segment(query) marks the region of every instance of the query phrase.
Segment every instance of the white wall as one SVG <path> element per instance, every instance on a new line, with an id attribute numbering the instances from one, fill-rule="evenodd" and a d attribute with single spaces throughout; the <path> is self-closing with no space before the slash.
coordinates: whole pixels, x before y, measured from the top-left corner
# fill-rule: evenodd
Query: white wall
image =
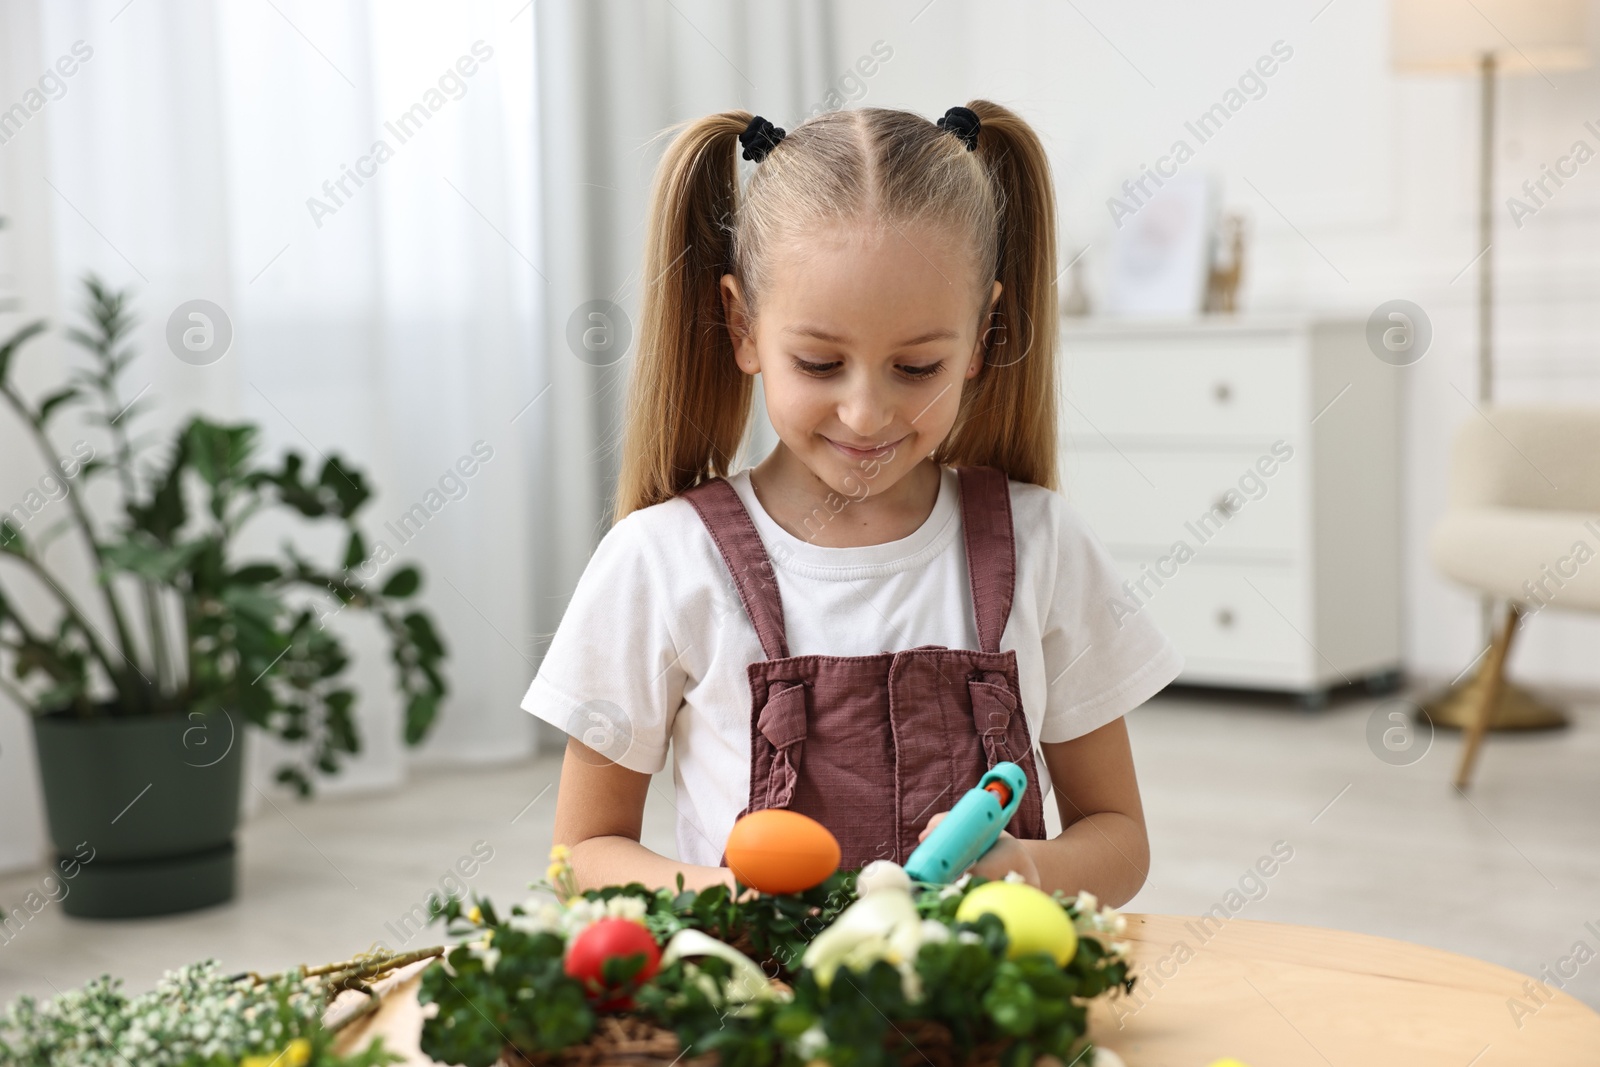
<path id="1" fill-rule="evenodd" d="M 995 99 L 1034 121 L 1051 152 L 1058 188 L 1063 253 L 1089 245 L 1091 298 L 1114 231 L 1107 196 L 1187 133 L 1182 126 L 1215 102 L 1278 40 L 1294 53 L 1189 163 L 1222 179 L 1224 209 L 1244 212 L 1252 228 L 1241 301 L 1245 310 L 1319 310 L 1365 318 L 1382 301 L 1403 297 L 1422 305 L 1434 324 L 1434 346 L 1409 372 L 1404 401 L 1404 591 L 1408 669 L 1420 676 L 1448 679 L 1479 651 L 1477 599 L 1436 575 L 1426 556 L 1426 535 L 1444 507 L 1449 440 L 1456 425 L 1476 417 L 1475 268 L 1456 277 L 1475 257 L 1478 99 L 1475 79 L 1394 74 L 1389 67 L 1389 5 L 1381 0 L 1184 2 L 977 3 L 972 0 L 919 0 L 905 5 L 852 5 L 840 28 L 839 56 L 851 62 L 880 38 L 895 50 L 852 106 L 910 107 L 932 117 L 974 96 Z M 1496 227 L 1498 398 L 1504 401 L 1600 403 L 1600 360 L 1595 356 L 1600 259 L 1592 249 L 1600 224 L 1600 159 L 1590 163 L 1520 229 L 1514 226 L 1503 197 L 1581 138 L 1600 151 L 1600 139 L 1582 126 L 1600 119 L 1600 69 L 1505 80 L 1500 93 Z M 1536 618 L 1512 656 L 1512 672 L 1526 681 L 1600 686 L 1600 619 L 1551 610 Z"/>
<path id="2" fill-rule="evenodd" d="M 1425 555 L 1425 535 L 1443 507 L 1449 435 L 1472 411 L 1475 383 L 1474 272 L 1455 278 L 1477 253 L 1474 222 L 1477 102 L 1473 81 L 1393 75 L 1388 62 L 1388 5 L 1380 0 L 1245 0 L 1197 5 L 1172 0 L 978 3 L 971 0 L 841 3 L 832 49 L 841 78 L 881 39 L 894 53 L 855 92 L 841 80 L 849 106 L 907 106 L 931 117 L 976 96 L 999 99 L 1036 123 L 1052 152 L 1062 211 L 1062 251 L 1090 244 L 1091 291 L 1114 231 L 1105 198 L 1184 134 L 1183 126 L 1217 99 L 1279 39 L 1295 53 L 1191 163 L 1222 178 L 1226 207 L 1247 213 L 1253 229 L 1242 298 L 1247 310 L 1319 309 L 1365 317 L 1379 302 L 1403 296 L 1425 307 L 1435 326 L 1434 348 L 1408 375 L 1405 412 L 1407 665 L 1418 674 L 1449 678 L 1478 651 L 1475 599 L 1436 576 Z M 1498 204 L 1500 395 L 1503 399 L 1600 403 L 1600 363 L 1589 352 L 1598 324 L 1590 295 L 1600 281 L 1600 257 L 1590 250 L 1600 225 L 1600 161 L 1595 161 L 1519 230 Z M 1600 114 L 1600 70 L 1510 81 L 1503 87 L 1497 165 L 1503 190 L 1516 187 L 1571 145 Z M 1542 611 L 1513 655 L 1513 672 L 1531 681 L 1600 685 L 1600 619 L 1559 615 Z M 38 312 L 62 319 L 54 300 L 46 219 L 20 219 L 3 241 L 2 273 L 29 262 L 36 272 L 3 279 Z M 0 813 L 34 796 L 31 739 L 20 715 L 0 715 Z M 41 64 L 31 5 L 0 9 L 0 59 L 16 73 Z M 753 64 L 749 104 L 787 127 L 804 116 L 778 114 L 801 78 L 783 64 Z M 25 442 L 0 418 L 0 500 L 14 500 L 33 477 L 10 459 Z M 18 173 L 41 170 L 37 136 L 0 151 L 0 195 L 15 196 Z M 42 838 L 31 829 L 0 841 L 0 867 L 36 857 Z M 709 88 L 671 105 L 674 119 L 744 101 Z M 643 202 L 628 202 L 623 226 L 634 229 Z M 775 53 L 788 47 L 780 34 L 766 44 Z"/>

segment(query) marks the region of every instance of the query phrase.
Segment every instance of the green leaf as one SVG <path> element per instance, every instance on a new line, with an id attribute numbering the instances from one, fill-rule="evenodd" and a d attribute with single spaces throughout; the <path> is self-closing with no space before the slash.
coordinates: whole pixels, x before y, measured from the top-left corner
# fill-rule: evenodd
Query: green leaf
<path id="1" fill-rule="evenodd" d="M 20 529 L 13 524 L 9 518 L 0 518 L 0 552 L 27 557 L 27 546 Z"/>
<path id="2" fill-rule="evenodd" d="M 333 748 L 346 753 L 354 754 L 360 752 L 360 742 L 351 712 L 356 695 L 353 691 L 340 689 L 329 693 L 326 698 L 328 708 L 327 725 L 330 742 Z"/>
<path id="3" fill-rule="evenodd" d="M 301 456 L 292 450 L 284 455 L 281 471 L 270 474 L 270 481 L 277 486 L 280 500 L 307 517 L 316 518 L 326 514 L 328 510 L 317 487 L 304 484 L 299 478 L 303 462 Z"/>
<path id="4" fill-rule="evenodd" d="M 417 665 L 427 680 L 430 688 L 438 694 L 444 694 L 448 688 L 442 676 L 434 664 L 435 660 L 423 660 Z"/>
<path id="5" fill-rule="evenodd" d="M 1021 1036 L 1030 1033 L 1035 1026 L 1037 1009 L 1035 991 L 1012 970 L 1003 966 L 983 998 L 984 1009 L 1000 1030 L 1008 1035 Z"/>
<path id="6" fill-rule="evenodd" d="M 92 335 L 78 327 L 68 327 L 64 332 L 65 336 L 75 343 L 92 351 L 98 351 L 103 343 L 99 337 Z"/>
<path id="7" fill-rule="evenodd" d="M 286 741 L 296 742 L 305 740 L 308 735 L 305 723 L 305 709 L 296 703 L 284 706 L 281 710 L 286 717 L 276 729 L 279 737 Z"/>
<path id="8" fill-rule="evenodd" d="M 130 504 L 127 510 L 130 518 L 138 528 L 145 530 L 162 543 L 169 543 L 188 519 L 182 489 L 182 473 L 188 462 L 188 436 L 180 435 L 175 439 L 164 473 L 160 475 L 149 501 L 142 505 Z"/>
<path id="9" fill-rule="evenodd" d="M 398 599 L 410 597 L 417 592 L 421 584 L 421 575 L 416 567 L 408 565 L 394 573 L 384 584 L 381 591 L 383 596 Z"/>
<path id="10" fill-rule="evenodd" d="M 281 598 L 257 586 L 234 583 L 226 585 L 220 593 L 220 600 L 241 617 L 269 630 L 274 628 L 287 609 Z"/>
<path id="11" fill-rule="evenodd" d="M 409 745 L 417 744 L 425 737 L 432 724 L 437 712 L 437 698 L 431 693 L 417 693 L 412 695 L 406 706 L 404 730 L 404 740 Z"/>
<path id="12" fill-rule="evenodd" d="M 437 659 L 445 656 L 445 649 L 434 630 L 430 618 L 422 612 L 411 612 L 404 617 L 404 624 L 412 640 L 416 644 L 421 655 L 430 659 Z"/>
<path id="13" fill-rule="evenodd" d="M 364 538 L 359 530 L 352 529 L 347 544 L 343 565 L 347 571 L 360 565 L 367 558 L 367 551 Z"/>
<path id="14" fill-rule="evenodd" d="M 80 469 L 79 476 L 80 481 L 86 483 L 92 474 L 101 472 L 112 467 L 109 462 L 97 459 L 92 459 L 85 462 Z"/>
<path id="15" fill-rule="evenodd" d="M 371 495 L 360 471 L 345 466 L 336 454 L 326 459 L 319 478 L 320 485 L 334 494 L 338 501 L 337 515 L 350 519 Z"/>
<path id="16" fill-rule="evenodd" d="M 172 584 L 176 576 L 186 570 L 191 560 L 205 548 L 203 542 L 190 542 L 168 547 L 131 541 L 123 541 L 102 545 L 102 554 L 110 565 L 102 573 L 108 576 L 118 569 L 134 573 L 143 578 L 165 584 Z"/>
<path id="17" fill-rule="evenodd" d="M 46 329 L 45 320 L 37 320 L 21 327 L 0 346 L 0 387 L 5 386 L 8 380 L 11 361 L 16 351 L 29 340 Z"/>
<path id="18" fill-rule="evenodd" d="M 211 423 L 196 416 L 186 429 L 186 445 L 195 469 L 206 483 L 214 488 L 225 482 L 242 477 L 246 472 L 246 465 L 254 449 L 258 428 L 249 424 L 230 426 Z"/>
<path id="19" fill-rule="evenodd" d="M 239 568 L 227 576 L 226 580 L 229 584 L 242 585 L 260 585 L 275 582 L 281 579 L 283 571 L 274 563 L 254 563 Z"/>
<path id="20" fill-rule="evenodd" d="M 64 404 L 74 401 L 81 398 L 81 393 L 76 387 L 68 386 L 50 395 L 42 401 L 39 407 L 39 424 L 42 428 L 48 421 L 52 413 Z"/>
<path id="21" fill-rule="evenodd" d="M 310 782 L 304 773 L 300 768 L 290 765 L 285 765 L 278 770 L 275 776 L 277 782 L 292 786 L 302 798 L 309 797 L 311 790 Z"/>

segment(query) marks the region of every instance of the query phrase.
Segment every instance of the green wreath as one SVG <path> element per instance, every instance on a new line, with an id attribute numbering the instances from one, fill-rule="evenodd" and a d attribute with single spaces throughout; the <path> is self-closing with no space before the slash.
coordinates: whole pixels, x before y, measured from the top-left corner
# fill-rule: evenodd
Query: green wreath
<path id="1" fill-rule="evenodd" d="M 769 895 L 717 885 L 699 891 L 651 889 L 638 883 L 576 892 L 564 848 L 556 846 L 547 880 L 534 886 L 552 894 L 500 914 L 487 899 L 441 901 L 439 912 L 458 943 L 424 974 L 418 1000 L 439 1005 L 422 1029 L 421 1050 L 437 1061 L 466 1065 L 595 1063 L 620 1052 L 641 1063 L 717 1064 L 721 1067 L 797 1067 L 821 1061 L 833 1067 L 938 1063 L 1030 1067 L 1043 1054 L 1085 1064 L 1088 1001 L 1118 986 L 1131 991 L 1122 917 L 1087 894 L 1048 897 L 1071 924 L 1070 954 L 1014 950 L 1003 919 L 961 907 L 987 881 L 970 875 L 949 886 L 914 886 L 909 893 L 921 929 L 878 939 L 855 930 L 828 954 L 819 939 L 857 899 L 858 880 L 871 870 L 838 872 L 816 887 L 794 894 Z M 641 951 L 615 953 L 585 975 L 572 963 L 577 949 L 604 925 L 608 939 L 632 926 Z"/>

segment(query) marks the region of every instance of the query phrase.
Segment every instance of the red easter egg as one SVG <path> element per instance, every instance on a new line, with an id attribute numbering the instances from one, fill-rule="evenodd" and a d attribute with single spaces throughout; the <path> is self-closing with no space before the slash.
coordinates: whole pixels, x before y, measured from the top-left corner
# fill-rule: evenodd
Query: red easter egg
<path id="1" fill-rule="evenodd" d="M 564 973 L 580 982 L 600 1010 L 630 1010 L 633 1005 L 625 990 L 609 988 L 604 984 L 602 966 L 607 959 L 640 955 L 646 956 L 644 965 L 631 981 L 629 988 L 635 987 L 652 977 L 659 969 L 660 951 L 648 929 L 640 923 L 619 917 L 607 917 L 595 921 L 579 932 L 569 943 L 564 961 Z"/>
<path id="2" fill-rule="evenodd" d="M 727 864 L 741 883 L 768 894 L 796 893 L 820 884 L 836 871 L 841 859 L 841 849 L 835 836 L 819 822 L 802 814 L 783 809 L 764 809 L 748 813 L 735 823 L 725 845 Z"/>

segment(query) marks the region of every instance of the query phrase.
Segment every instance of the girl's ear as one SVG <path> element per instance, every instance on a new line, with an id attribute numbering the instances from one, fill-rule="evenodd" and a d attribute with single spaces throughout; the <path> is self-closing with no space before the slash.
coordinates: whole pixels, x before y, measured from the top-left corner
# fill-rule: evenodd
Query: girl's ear
<path id="1" fill-rule="evenodd" d="M 994 329 L 993 325 L 986 325 L 981 331 L 966 373 L 967 379 L 976 376 L 982 366 L 987 343 Z M 994 309 L 997 305 L 1003 286 L 997 278 L 992 285 L 990 301 L 983 317 L 985 324 L 990 323 Z"/>
<path id="2" fill-rule="evenodd" d="M 741 370 L 751 376 L 760 370 L 745 303 L 736 278 L 731 274 L 725 274 L 721 277 L 720 288 L 728 331 L 736 362 Z"/>

